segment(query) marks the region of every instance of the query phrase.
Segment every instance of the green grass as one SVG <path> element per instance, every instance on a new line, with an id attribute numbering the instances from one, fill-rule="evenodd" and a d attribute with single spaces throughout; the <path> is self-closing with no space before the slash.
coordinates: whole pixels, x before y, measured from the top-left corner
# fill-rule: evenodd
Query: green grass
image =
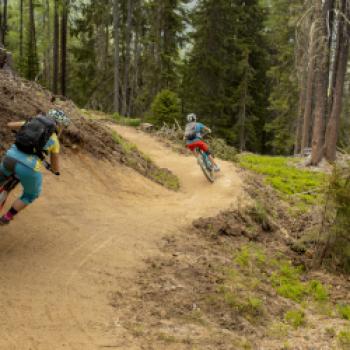
<path id="1" fill-rule="evenodd" d="M 338 333 L 337 338 L 338 342 L 342 349 L 350 349 L 350 330 L 346 329 L 344 329 Z"/>
<path id="2" fill-rule="evenodd" d="M 121 146 L 123 151 L 127 154 L 138 151 L 137 147 L 135 145 L 121 137 L 120 135 L 115 132 L 112 132 L 112 137 L 115 142 Z"/>
<path id="3" fill-rule="evenodd" d="M 112 116 L 113 121 L 114 121 L 118 124 L 126 126 L 135 127 L 136 127 L 140 126 L 142 122 L 140 118 L 134 118 L 124 117 L 118 114 L 119 113 L 114 113 Z"/>
<path id="4" fill-rule="evenodd" d="M 270 185 L 280 193 L 284 199 L 306 205 L 310 205 L 314 204 L 318 201 L 323 184 L 324 185 L 326 177 L 323 173 L 315 172 L 296 168 L 296 164 L 300 161 L 294 158 L 280 157 L 265 156 L 250 154 L 243 154 L 238 157 L 240 166 L 265 176 L 265 182 Z"/>
<path id="5" fill-rule="evenodd" d="M 156 169 L 150 173 L 150 177 L 156 182 L 161 184 L 167 188 L 172 190 L 177 191 L 180 189 L 180 182 L 177 176 L 169 172 L 162 169 Z"/>
<path id="6" fill-rule="evenodd" d="M 284 318 L 287 323 L 296 329 L 304 325 L 305 325 L 305 316 L 304 312 L 296 309 L 292 309 L 294 310 L 290 310 L 285 313 Z"/>
<path id="7" fill-rule="evenodd" d="M 338 305 L 337 309 L 339 314 L 343 319 L 350 320 L 350 305 L 345 304 L 343 305 Z"/>

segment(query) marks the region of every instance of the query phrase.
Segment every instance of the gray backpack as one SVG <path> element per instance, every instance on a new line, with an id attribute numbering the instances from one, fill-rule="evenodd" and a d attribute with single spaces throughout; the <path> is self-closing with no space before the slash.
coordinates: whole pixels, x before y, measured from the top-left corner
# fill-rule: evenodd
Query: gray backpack
<path id="1" fill-rule="evenodd" d="M 188 123 L 185 128 L 185 133 L 184 133 L 186 141 L 191 141 L 197 138 L 196 123 L 197 122 L 190 122 L 192 123 Z"/>

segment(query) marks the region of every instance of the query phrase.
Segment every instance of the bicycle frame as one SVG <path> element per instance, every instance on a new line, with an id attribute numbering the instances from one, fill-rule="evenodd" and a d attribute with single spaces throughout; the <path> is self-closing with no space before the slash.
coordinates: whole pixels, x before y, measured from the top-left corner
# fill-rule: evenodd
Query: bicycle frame
<path id="1" fill-rule="evenodd" d="M 209 158 L 207 153 L 199 149 L 196 149 L 196 152 L 199 153 L 199 158 L 198 156 L 199 162 L 199 164 L 203 172 L 203 173 L 209 182 L 213 183 L 215 179 L 214 178 L 213 164 L 212 163 Z"/>
<path id="2" fill-rule="evenodd" d="M 11 191 L 18 185 L 20 181 L 15 175 L 11 175 L 11 176 L 7 178 L 0 188 L 0 210 L 2 210 L 5 205 Z"/>

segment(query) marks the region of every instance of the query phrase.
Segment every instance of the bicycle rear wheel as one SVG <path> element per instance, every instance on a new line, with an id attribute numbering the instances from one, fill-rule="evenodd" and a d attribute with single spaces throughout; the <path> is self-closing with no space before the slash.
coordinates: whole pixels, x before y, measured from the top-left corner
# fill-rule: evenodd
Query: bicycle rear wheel
<path id="1" fill-rule="evenodd" d="M 204 152 L 200 152 L 200 160 L 199 164 L 201 168 L 203 173 L 209 182 L 213 183 L 215 181 L 213 168 L 207 164 L 207 160 L 205 158 L 206 156 L 202 153 Z"/>

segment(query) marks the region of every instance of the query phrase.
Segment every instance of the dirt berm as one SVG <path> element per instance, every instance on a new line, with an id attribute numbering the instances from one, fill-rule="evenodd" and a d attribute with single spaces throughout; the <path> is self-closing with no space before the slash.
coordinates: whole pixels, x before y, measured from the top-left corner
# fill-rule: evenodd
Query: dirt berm
<path id="1" fill-rule="evenodd" d="M 215 215 L 221 210 L 227 208 L 242 196 L 241 182 L 234 165 L 222 162 L 222 172 L 214 185 L 209 184 L 192 158 L 175 153 L 150 137 L 133 129 L 115 127 L 120 134 L 133 142 L 161 168 L 168 168 L 180 179 L 181 187 L 178 192 L 170 191 L 113 160 L 123 157 L 122 150 L 112 142 L 108 132 L 96 122 L 88 122 L 81 118 L 77 109 L 69 101 L 52 101 L 51 94 L 34 84 L 0 75 L 0 134 L 3 151 L 13 139 L 4 128 L 6 121 L 19 119 L 54 106 L 60 106 L 72 115 L 75 126 L 63 137 L 65 148 L 62 164 L 62 174 L 60 178 L 44 174 L 44 191 L 40 199 L 18 216 L 10 226 L 0 228 L 0 350 L 54 350 L 58 349 L 85 350 L 116 348 L 128 350 L 145 348 L 133 340 L 132 334 L 119 323 L 123 312 L 112 305 L 119 290 L 132 294 L 138 272 L 144 268 L 146 260 L 160 254 L 160 244 L 164 236 L 171 234 L 178 236 L 186 235 L 186 229 L 193 220 L 202 216 Z"/>

